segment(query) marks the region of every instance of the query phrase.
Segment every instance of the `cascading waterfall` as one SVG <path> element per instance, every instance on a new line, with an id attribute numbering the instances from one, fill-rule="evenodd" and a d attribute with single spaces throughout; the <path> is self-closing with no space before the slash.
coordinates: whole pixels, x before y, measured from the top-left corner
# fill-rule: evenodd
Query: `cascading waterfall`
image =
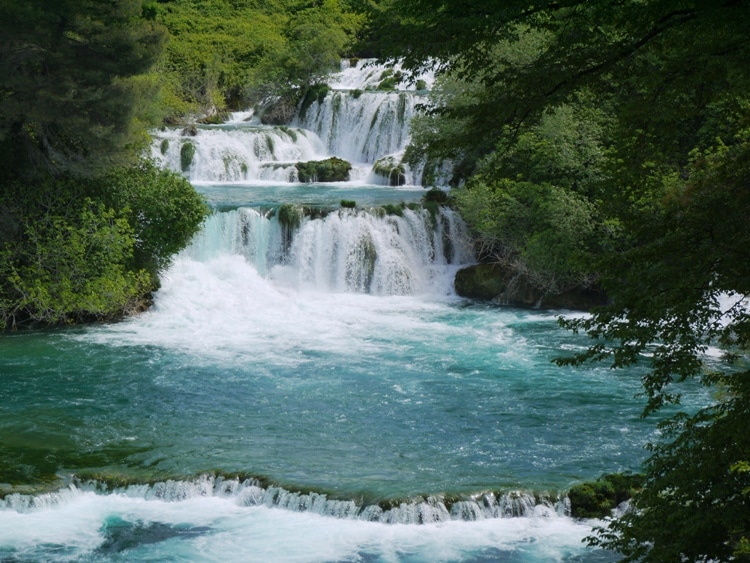
<path id="1" fill-rule="evenodd" d="M 309 131 L 283 127 L 267 127 L 255 124 L 239 124 L 223 127 L 197 126 L 195 133 L 174 129 L 159 133 L 151 155 L 166 168 L 184 172 L 192 182 L 241 182 L 246 181 L 297 182 L 296 162 L 320 159 L 326 150 L 320 139 Z"/>
<path id="2" fill-rule="evenodd" d="M 88 492 L 118 494 L 136 498 L 174 502 L 197 498 L 213 497 L 230 500 L 240 507 L 252 507 L 261 506 L 284 509 L 294 512 L 309 512 L 323 516 L 388 524 L 431 524 L 450 521 L 475 521 L 503 518 L 519 518 L 567 516 L 570 512 L 569 499 L 548 494 L 536 495 L 523 491 L 494 492 L 490 491 L 471 496 L 447 498 L 439 495 L 369 504 L 351 500 L 331 499 L 326 493 L 290 491 L 282 487 L 265 485 L 256 478 L 227 477 L 205 474 L 196 479 L 183 481 L 169 480 L 155 483 L 109 488 L 106 484 L 94 481 L 77 481 L 61 491 L 37 496 L 14 494 L 0 500 L 0 507 L 23 513 L 52 507 L 66 501 L 69 497 Z"/>
<path id="3" fill-rule="evenodd" d="M 302 114 L 295 119 L 294 126 L 313 131 L 321 138 L 329 153 L 356 163 L 367 163 L 372 164 L 381 157 L 398 153 L 405 147 L 409 138 L 409 122 L 413 116 L 417 98 L 410 92 L 374 92 L 366 91 L 356 96 L 347 91 L 335 91 L 330 93 L 320 102 L 316 101 Z"/>
<path id="4" fill-rule="evenodd" d="M 249 112 L 236 113 L 228 123 L 157 131 L 152 154 L 164 167 L 183 172 L 216 210 L 163 276 L 150 311 L 122 322 L 31 333 L 0 335 L 0 371 L 8 401 L 0 416 L 0 502 L 0 561 L 109 561 L 138 560 L 318 562 L 325 561 L 512 561 L 614 561 L 582 543 L 597 523 L 573 518 L 565 489 L 613 470 L 637 471 L 643 458 L 642 444 L 656 439 L 651 425 L 641 420 L 640 373 L 612 379 L 607 367 L 575 370 L 552 365 L 561 350 L 583 350 L 588 339 L 559 330 L 556 312 L 518 310 L 468 302 L 453 295 L 454 271 L 474 259 L 464 223 L 451 208 L 417 204 L 424 193 L 401 159 L 416 98 L 429 84 L 386 83 L 397 71 L 358 60 L 330 77 L 327 97 L 311 104 L 289 127 L 264 126 Z M 296 163 L 335 156 L 352 159 L 352 181 L 317 185 L 299 184 Z M 705 404 L 707 398 L 685 395 L 685 404 Z"/>
<path id="5" fill-rule="evenodd" d="M 340 209 L 326 213 L 321 217 L 305 216 L 303 208 L 295 208 L 300 215 L 300 223 L 291 227 L 281 223 L 279 210 L 264 211 L 248 208 L 213 214 L 203 231 L 184 253 L 192 259 L 206 260 L 223 253 L 243 255 L 263 276 L 268 274 L 279 283 L 300 288 L 337 292 L 369 293 L 379 295 L 409 295 L 423 293 L 450 293 L 456 267 L 474 261 L 464 222 L 449 208 L 428 209 L 404 207 L 399 215 L 388 215 L 381 207 L 370 210 Z M 285 238 L 285 228 L 291 232 Z"/>
<path id="6" fill-rule="evenodd" d="M 295 163 L 325 160 L 333 156 L 349 161 L 353 165 L 349 180 L 374 184 L 388 183 L 388 178 L 373 172 L 373 165 L 383 157 L 399 164 L 409 139 L 409 123 L 420 95 L 413 85 L 397 84 L 398 90 L 377 90 L 381 77 L 395 71 L 368 60 L 362 60 L 352 67 L 347 60 L 343 63 L 341 72 L 330 77 L 331 90 L 321 101 L 315 100 L 310 105 L 301 104 L 290 126 L 264 126 L 251 112 L 237 112 L 224 124 L 169 128 L 155 133 L 151 153 L 153 158 L 167 168 L 184 173 L 192 182 L 252 182 L 297 183 L 299 179 Z M 415 184 L 414 176 L 404 165 L 403 183 Z M 420 79 L 425 85 L 432 83 L 431 76 Z"/>

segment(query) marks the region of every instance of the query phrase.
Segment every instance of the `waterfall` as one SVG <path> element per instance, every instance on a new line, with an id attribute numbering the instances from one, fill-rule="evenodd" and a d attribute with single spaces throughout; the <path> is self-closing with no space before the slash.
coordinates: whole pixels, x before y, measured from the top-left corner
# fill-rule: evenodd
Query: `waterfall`
<path id="1" fill-rule="evenodd" d="M 319 137 L 305 130 L 285 127 L 267 127 L 255 124 L 241 122 L 223 127 L 202 127 L 190 130 L 171 129 L 158 134 L 151 155 L 166 168 L 185 173 L 192 182 L 239 182 L 256 181 L 279 182 L 297 182 L 296 162 L 322 159 L 325 154 L 325 149 Z"/>
<path id="2" fill-rule="evenodd" d="M 151 484 L 131 485 L 111 490 L 116 494 L 153 501 L 179 502 L 198 497 L 214 497 L 232 500 L 237 506 L 250 507 L 261 506 L 284 509 L 294 512 L 310 512 L 323 516 L 388 524 L 431 524 L 450 521 L 474 521 L 507 518 L 528 518 L 535 517 L 550 518 L 569 515 L 570 507 L 568 498 L 564 496 L 517 491 L 497 492 L 485 492 L 474 495 L 434 495 L 401 500 L 384 500 L 375 504 L 364 503 L 360 500 L 342 500 L 330 498 L 326 493 L 291 491 L 279 486 L 267 485 L 255 478 L 227 477 L 205 474 L 192 480 L 168 480 Z M 0 501 L 0 506 L 22 513 L 57 506 L 86 491 L 108 492 L 109 488 L 104 482 L 75 480 L 68 487 L 59 491 L 36 496 L 13 494 Z"/>
<path id="3" fill-rule="evenodd" d="M 391 175 L 374 166 L 379 160 L 399 169 L 399 184 L 415 184 L 415 177 L 401 161 L 409 138 L 409 124 L 421 94 L 403 75 L 398 65 L 387 67 L 368 60 L 360 60 L 353 65 L 348 61 L 343 61 L 341 71 L 328 77 L 330 90 L 323 99 L 301 104 L 289 126 L 263 126 L 252 111 L 234 113 L 225 124 L 166 128 L 155 133 L 150 156 L 164 167 L 181 172 L 192 182 L 269 183 L 297 183 L 299 179 L 295 163 L 325 160 L 335 156 L 351 163 L 350 180 L 371 184 L 389 184 Z M 419 78 L 419 86 L 426 89 L 432 82 L 432 76 Z"/>
<path id="4" fill-rule="evenodd" d="M 414 116 L 415 96 L 411 92 L 363 92 L 357 96 L 347 91 L 335 91 L 328 94 L 321 102 L 315 101 L 303 114 L 296 117 L 294 125 L 312 131 L 321 138 L 328 152 L 355 163 L 367 163 L 372 164 L 381 157 L 397 153 L 405 147 L 409 137 L 409 121 Z"/>
<path id="5" fill-rule="evenodd" d="M 452 292 L 452 277 L 457 267 L 472 262 L 473 258 L 465 224 L 451 209 L 398 208 L 399 214 L 387 214 L 383 208 L 365 209 L 341 209 L 333 211 L 311 213 L 298 206 L 286 205 L 276 209 L 264 210 L 245 208 L 214 214 L 184 254 L 193 260 L 206 261 L 222 254 L 241 255 L 263 275 L 284 286 L 331 292 L 366 293 L 380 295 L 404 295 Z M 289 213 L 298 213 L 297 224 L 289 224 Z"/>

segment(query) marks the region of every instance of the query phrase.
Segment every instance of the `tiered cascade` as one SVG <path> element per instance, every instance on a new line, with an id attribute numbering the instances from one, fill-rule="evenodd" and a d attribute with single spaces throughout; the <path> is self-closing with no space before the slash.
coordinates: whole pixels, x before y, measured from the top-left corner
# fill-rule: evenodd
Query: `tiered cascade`
<path id="1" fill-rule="evenodd" d="M 399 82 L 393 76 L 403 77 L 398 71 L 363 59 L 352 65 L 345 60 L 340 73 L 331 75 L 328 82 L 330 89 L 325 96 L 308 103 L 300 103 L 297 114 L 288 126 L 264 126 L 253 112 L 238 112 L 225 124 L 170 128 L 156 133 L 151 155 L 164 166 L 182 172 L 193 182 L 256 182 L 293 183 L 301 181 L 296 163 L 325 160 L 332 157 L 342 158 L 352 164 L 349 181 L 372 184 L 416 184 L 415 176 L 400 162 L 409 139 L 409 123 L 421 93 L 403 79 Z M 381 172 L 375 165 L 384 159 L 394 163 L 402 171 L 396 181 Z M 425 87 L 431 83 L 430 77 L 420 78 L 419 85 Z"/>

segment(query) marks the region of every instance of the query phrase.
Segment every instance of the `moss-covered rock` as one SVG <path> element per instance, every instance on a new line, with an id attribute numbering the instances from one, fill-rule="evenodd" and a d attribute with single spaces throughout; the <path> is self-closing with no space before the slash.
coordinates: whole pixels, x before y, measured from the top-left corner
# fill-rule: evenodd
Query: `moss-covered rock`
<path id="1" fill-rule="evenodd" d="M 326 160 L 301 162 L 295 165 L 297 169 L 299 181 L 304 183 L 321 182 L 333 182 L 348 181 L 350 178 L 351 163 L 337 157 L 333 157 Z"/>
<path id="2" fill-rule="evenodd" d="M 474 299 L 491 300 L 502 294 L 506 291 L 508 278 L 507 271 L 503 267 L 498 264 L 478 264 L 460 270 L 456 273 L 454 285 L 456 293 L 461 296 Z"/>
<path id="3" fill-rule="evenodd" d="M 356 208 L 356 201 L 350 200 L 343 200 L 343 198 L 340 202 L 340 206 L 343 208 Z"/>
<path id="4" fill-rule="evenodd" d="M 403 202 L 400 204 L 386 204 L 378 208 L 378 214 L 382 216 L 393 215 L 403 217 L 406 206 Z"/>
<path id="5" fill-rule="evenodd" d="M 279 224 L 286 228 L 295 229 L 300 225 L 304 216 L 304 210 L 301 206 L 294 204 L 288 203 L 280 206 L 277 211 L 277 217 Z"/>
<path id="6" fill-rule="evenodd" d="M 227 121 L 230 115 L 227 112 L 217 111 L 215 112 L 198 119 L 198 123 L 210 125 L 216 125 L 221 124 Z"/>
<path id="7" fill-rule="evenodd" d="M 456 294 L 472 299 L 491 300 L 500 304 L 514 306 L 588 311 L 595 307 L 606 305 L 608 301 L 607 294 L 596 288 L 573 288 L 557 294 L 543 293 L 524 273 L 514 270 L 511 266 L 495 263 L 484 263 L 467 267 L 457 272 L 454 283 Z"/>
<path id="8" fill-rule="evenodd" d="M 397 160 L 392 156 L 388 156 L 378 160 L 374 163 L 372 171 L 377 175 L 385 179 L 390 186 L 400 186 L 406 184 L 405 168 L 403 163 Z"/>
<path id="9" fill-rule="evenodd" d="M 594 482 L 586 482 L 571 488 L 568 495 L 571 505 L 571 515 L 578 518 L 602 518 L 610 515 L 612 510 L 625 501 L 630 499 L 641 487 L 643 483 L 643 476 L 626 473 L 604 475 Z"/>

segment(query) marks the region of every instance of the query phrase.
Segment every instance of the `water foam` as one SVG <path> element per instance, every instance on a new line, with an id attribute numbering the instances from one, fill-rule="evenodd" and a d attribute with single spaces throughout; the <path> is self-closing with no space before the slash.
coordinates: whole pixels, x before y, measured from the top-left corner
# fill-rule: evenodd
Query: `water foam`
<path id="1" fill-rule="evenodd" d="M 339 501 L 339 507 L 331 519 L 322 496 L 287 493 L 275 488 L 263 489 L 252 482 L 241 483 L 237 480 L 217 480 L 207 476 L 191 482 L 166 482 L 115 490 L 106 495 L 98 494 L 90 488 L 72 486 L 56 494 L 54 505 L 18 506 L 20 496 L 0 502 L 0 554 L 23 559 L 42 558 L 49 561 L 64 561 L 83 557 L 143 559 L 184 559 L 192 561 L 242 561 L 250 559 L 268 561 L 348 561 L 364 559 L 382 561 L 444 561 L 457 560 L 560 561 L 569 558 L 584 559 L 587 554 L 581 542 L 591 531 L 592 521 L 579 522 L 546 510 L 533 510 L 519 517 L 480 519 L 469 522 L 447 518 L 434 519 L 419 525 L 388 525 L 359 518 L 353 504 Z"/>

